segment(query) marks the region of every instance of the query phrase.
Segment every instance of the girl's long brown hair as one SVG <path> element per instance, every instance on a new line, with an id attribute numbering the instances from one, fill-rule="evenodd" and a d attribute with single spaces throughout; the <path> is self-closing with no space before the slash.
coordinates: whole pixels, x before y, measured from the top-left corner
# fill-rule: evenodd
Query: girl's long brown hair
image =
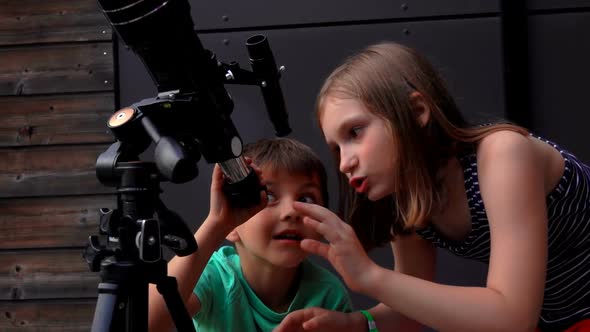
<path id="1" fill-rule="evenodd" d="M 427 60 L 412 49 L 392 42 L 387 42 L 373 45 L 348 59 L 331 73 L 322 86 L 317 99 L 317 115 L 321 127 L 321 115 L 326 97 L 353 98 L 362 102 L 369 110 L 389 123 L 392 140 L 398 151 L 393 151 L 397 166 L 393 176 L 397 185 L 395 193 L 378 201 L 372 202 L 363 195 L 359 195 L 349 186 L 345 175 L 340 174 L 340 211 L 355 230 L 367 250 L 391 241 L 398 235 L 405 234 L 428 225 L 430 214 L 444 207 L 445 191 L 437 172 L 450 158 L 474 149 L 476 143 L 489 134 L 502 130 L 510 130 L 526 135 L 527 129 L 507 123 L 498 123 L 486 126 L 471 126 L 463 117 L 443 81 Z M 415 91 L 422 95 L 430 110 L 430 119 L 424 127 L 419 124 L 410 99 L 410 94 Z M 335 156 L 337 166 L 339 157 Z"/>

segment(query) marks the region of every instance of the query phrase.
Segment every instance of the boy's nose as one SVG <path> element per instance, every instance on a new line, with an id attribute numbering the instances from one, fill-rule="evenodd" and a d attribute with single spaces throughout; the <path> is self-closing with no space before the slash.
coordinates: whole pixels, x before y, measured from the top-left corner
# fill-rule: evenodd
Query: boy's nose
<path id="1" fill-rule="evenodd" d="M 293 206 L 293 200 L 285 200 L 283 201 L 283 205 L 281 208 L 281 216 L 280 220 L 283 221 L 292 222 L 301 221 L 302 217 L 299 212 L 296 211 Z"/>

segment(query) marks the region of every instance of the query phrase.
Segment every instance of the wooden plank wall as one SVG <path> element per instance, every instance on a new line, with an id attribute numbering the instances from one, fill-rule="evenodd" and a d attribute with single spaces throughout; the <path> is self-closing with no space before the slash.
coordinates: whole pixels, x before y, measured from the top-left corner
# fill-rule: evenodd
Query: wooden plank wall
<path id="1" fill-rule="evenodd" d="M 96 158 L 113 141 L 104 124 L 115 108 L 113 43 L 110 26 L 100 10 L 96 0 L 2 0 L 0 4 L 0 325 L 0 331 L 89 331 L 92 323 L 99 279 L 98 274 L 90 272 L 81 254 L 89 236 L 98 232 L 98 208 L 113 207 L 115 203 L 111 188 L 104 187 L 97 181 L 94 170 Z"/>

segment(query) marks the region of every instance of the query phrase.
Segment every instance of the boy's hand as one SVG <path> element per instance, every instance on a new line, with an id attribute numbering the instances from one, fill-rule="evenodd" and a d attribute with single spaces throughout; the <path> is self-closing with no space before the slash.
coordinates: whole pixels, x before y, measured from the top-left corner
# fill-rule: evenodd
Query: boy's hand
<path id="1" fill-rule="evenodd" d="M 260 191 L 260 204 L 246 208 L 236 208 L 232 206 L 223 192 L 225 178 L 220 166 L 216 164 L 213 171 L 212 178 L 210 198 L 210 210 L 207 219 L 216 223 L 223 227 L 228 233 L 236 227 L 240 225 L 249 219 L 265 207 L 267 203 L 267 196 L 265 191 Z M 245 159 L 247 163 L 257 174 L 263 185 L 261 170 L 248 158 Z"/>

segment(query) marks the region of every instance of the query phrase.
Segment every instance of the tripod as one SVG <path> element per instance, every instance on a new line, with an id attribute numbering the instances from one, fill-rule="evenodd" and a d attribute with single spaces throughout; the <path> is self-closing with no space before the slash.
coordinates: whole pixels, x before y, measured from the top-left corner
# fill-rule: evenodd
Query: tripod
<path id="1" fill-rule="evenodd" d="M 214 53 L 204 48 L 195 31 L 188 0 L 161 0 L 145 1 L 123 0 L 98 0 L 103 12 L 122 41 L 138 55 L 149 72 L 158 90 L 158 97 L 146 99 L 115 112 L 108 121 L 108 127 L 118 141 L 97 159 L 97 176 L 102 184 L 117 188 L 117 210 L 101 210 L 100 232 L 108 238 L 107 245 L 102 245 L 96 235 L 90 237 L 85 256 L 92 271 L 101 272 L 98 300 L 91 332 L 121 331 L 138 332 L 147 331 L 148 283 L 156 284 L 178 329 L 182 331 L 195 331 L 176 286 L 176 279 L 167 276 L 166 264 L 162 259 L 161 244 L 169 247 L 179 256 L 187 256 L 198 249 L 193 235 L 178 215 L 167 209 L 158 197 L 160 181 L 183 183 L 193 179 L 198 175 L 197 163 L 202 155 L 207 162 L 219 164 L 227 181 L 224 191 L 231 203 L 238 207 L 252 206 L 259 203 L 261 187 L 257 175 L 247 164 L 242 154 L 242 141 L 231 119 L 234 103 L 224 84 L 256 85 L 260 87 L 269 117 L 273 124 L 277 136 L 285 136 L 291 132 L 279 80 L 284 67 L 277 67 L 267 39 L 264 35 L 251 36 L 246 42 L 252 71 L 244 70 L 235 60 L 227 64 L 219 61 Z M 154 163 L 141 161 L 136 157 L 155 142 Z"/>
<path id="2" fill-rule="evenodd" d="M 192 321 L 178 292 L 176 278 L 167 276 L 167 264 L 162 258 L 161 244 L 168 246 L 179 256 L 184 256 L 196 251 L 197 245 L 190 231 L 178 215 L 167 209 L 159 198 L 159 181 L 155 164 L 141 161 L 118 163 L 114 168 L 114 172 L 120 175 L 121 182 L 117 190 L 117 210 L 101 209 L 100 232 L 108 236 L 108 242 L 106 246 L 101 245 L 98 236 L 92 235 L 89 239 L 90 243 L 85 253 L 85 257 L 92 271 L 101 272 L 101 282 L 98 287 L 99 293 L 91 332 L 124 331 L 147 331 L 148 301 L 148 283 L 156 284 L 158 290 L 162 295 L 178 331 L 195 331 Z M 116 142 L 107 154 L 118 147 Z M 155 212 L 162 223 L 153 218 Z"/>

